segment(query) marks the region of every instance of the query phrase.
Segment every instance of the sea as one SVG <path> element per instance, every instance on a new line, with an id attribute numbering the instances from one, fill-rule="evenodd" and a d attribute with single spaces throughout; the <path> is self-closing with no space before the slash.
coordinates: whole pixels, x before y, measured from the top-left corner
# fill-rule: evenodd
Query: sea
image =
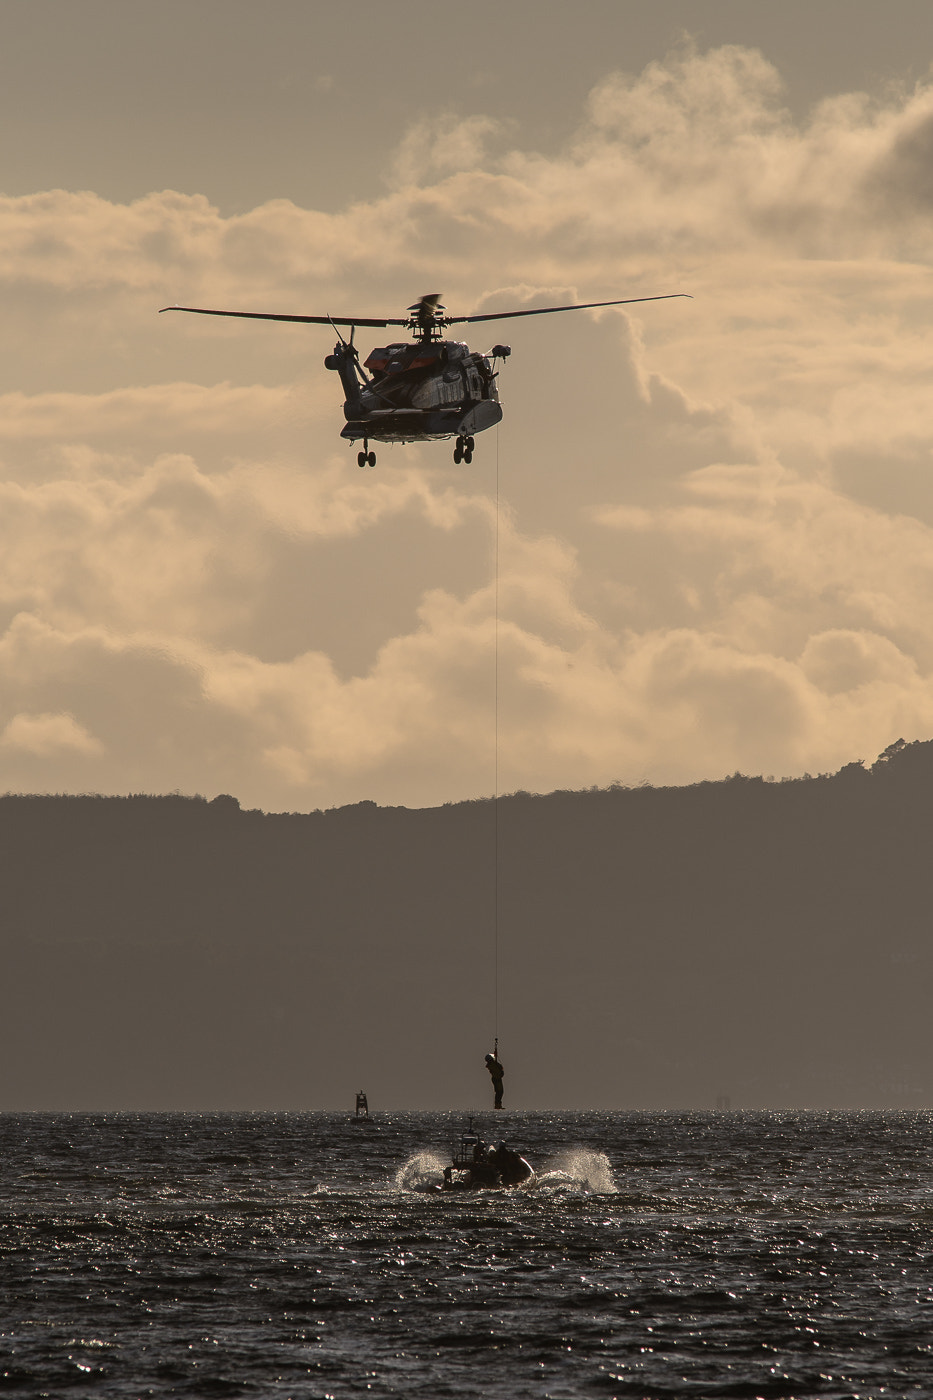
<path id="1" fill-rule="evenodd" d="M 456 1113 L 375 1113 L 367 1124 L 344 1112 L 0 1114 L 0 1393 L 33 1397 L 321 1397 L 494 1397 L 503 1400 L 586 1397 L 933 1397 L 933 1114 L 925 1112 L 509 1112 L 477 1116 L 477 1131 L 520 1150 L 537 1170 L 534 1184 L 506 1191 L 440 1191 L 443 1168 L 467 1119 Z"/>

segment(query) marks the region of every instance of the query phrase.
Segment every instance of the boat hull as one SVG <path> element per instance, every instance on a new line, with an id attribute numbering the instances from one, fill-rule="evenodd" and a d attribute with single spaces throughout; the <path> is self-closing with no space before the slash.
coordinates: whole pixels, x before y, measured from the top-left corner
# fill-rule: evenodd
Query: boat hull
<path id="1" fill-rule="evenodd" d="M 445 1190 L 510 1189 L 520 1186 L 532 1186 L 535 1181 L 535 1172 L 529 1162 L 518 1153 L 505 1148 L 489 1149 L 482 1159 L 468 1162 L 456 1157 L 445 1170 L 443 1183 L 438 1189 Z"/>

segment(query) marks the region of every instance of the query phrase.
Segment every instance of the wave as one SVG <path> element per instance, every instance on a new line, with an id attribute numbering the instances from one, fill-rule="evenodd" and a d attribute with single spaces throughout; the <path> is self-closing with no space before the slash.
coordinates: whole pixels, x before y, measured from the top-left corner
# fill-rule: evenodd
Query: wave
<path id="1" fill-rule="evenodd" d="M 549 1161 L 537 1180 L 538 1188 L 557 1192 L 562 1191 L 593 1194 L 615 1194 L 617 1189 L 608 1157 L 605 1153 L 585 1148 L 573 1148 L 560 1153 Z"/>
<path id="2" fill-rule="evenodd" d="M 555 1193 L 564 1192 L 576 1194 L 615 1194 L 617 1189 L 608 1157 L 602 1152 L 580 1147 L 564 1151 L 548 1160 L 544 1167 L 528 1185 L 516 1189 L 525 1190 L 539 1189 Z M 406 1160 L 395 1174 L 395 1184 L 398 1189 L 410 1191 L 433 1191 L 442 1185 L 444 1168 L 449 1162 L 435 1152 L 427 1150 L 415 1153 Z"/>
<path id="3" fill-rule="evenodd" d="M 421 1151 L 408 1158 L 397 1171 L 395 1175 L 395 1183 L 398 1188 L 411 1191 L 432 1191 L 442 1184 L 444 1169 L 448 1162 L 434 1151 Z"/>

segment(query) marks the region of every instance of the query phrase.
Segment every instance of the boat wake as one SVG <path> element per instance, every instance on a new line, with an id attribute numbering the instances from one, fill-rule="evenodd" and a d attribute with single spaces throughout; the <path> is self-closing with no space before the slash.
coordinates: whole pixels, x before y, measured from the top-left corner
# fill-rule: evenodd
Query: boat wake
<path id="1" fill-rule="evenodd" d="M 422 1151 L 411 1156 L 396 1172 L 395 1183 L 399 1189 L 411 1191 L 435 1191 L 442 1185 L 446 1160 L 436 1152 Z"/>
<path id="2" fill-rule="evenodd" d="M 617 1190 L 608 1157 L 604 1153 L 584 1148 L 573 1148 L 560 1153 L 549 1160 L 535 1178 L 517 1189 L 529 1191 L 541 1190 L 553 1194 L 614 1194 Z M 412 1154 L 395 1173 L 395 1184 L 398 1189 L 415 1192 L 436 1192 L 443 1184 L 446 1159 L 434 1151 L 427 1150 Z"/>
<path id="3" fill-rule="evenodd" d="M 564 1192 L 578 1194 L 614 1194 L 617 1190 L 608 1157 L 601 1152 L 583 1148 L 572 1148 L 550 1159 L 536 1180 L 538 1189 L 557 1193 Z"/>

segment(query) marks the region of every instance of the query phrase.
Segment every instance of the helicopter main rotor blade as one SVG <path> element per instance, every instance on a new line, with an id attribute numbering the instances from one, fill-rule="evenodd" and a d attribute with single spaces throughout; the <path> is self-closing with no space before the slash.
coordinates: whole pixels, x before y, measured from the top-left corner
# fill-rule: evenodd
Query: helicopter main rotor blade
<path id="1" fill-rule="evenodd" d="M 328 325 L 378 327 L 383 328 L 390 325 L 408 326 L 408 318 L 397 319 L 362 317 L 351 318 L 345 317 L 317 316 L 230 311 L 180 306 L 160 308 L 160 312 L 176 310 L 198 314 L 287 322 L 308 323 Z"/>
<path id="2" fill-rule="evenodd" d="M 445 324 L 452 324 L 489 321 L 541 314 L 548 314 L 576 309 L 590 309 L 681 297 L 692 299 L 691 294 L 679 293 L 602 302 L 520 310 L 500 313 L 481 314 L 461 317 L 445 317 Z"/>

